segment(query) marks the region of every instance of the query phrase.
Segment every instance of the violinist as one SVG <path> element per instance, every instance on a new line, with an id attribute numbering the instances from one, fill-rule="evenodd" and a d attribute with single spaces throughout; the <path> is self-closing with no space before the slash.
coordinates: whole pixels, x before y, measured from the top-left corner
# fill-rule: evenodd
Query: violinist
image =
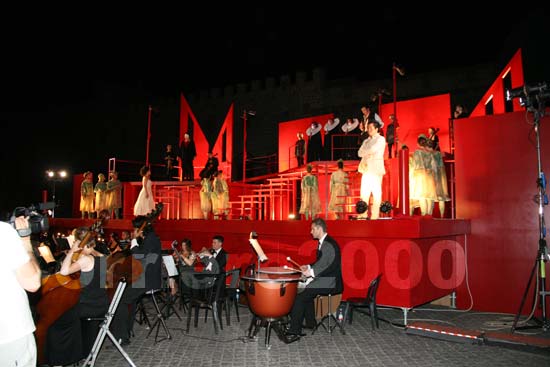
<path id="1" fill-rule="evenodd" d="M 181 241 L 181 252 L 179 252 L 176 247 L 173 256 L 174 254 L 176 264 L 178 264 L 178 269 L 180 273 L 189 270 L 193 270 L 197 258 L 197 254 L 192 250 L 192 245 L 191 240 L 186 238 Z"/>
<path id="2" fill-rule="evenodd" d="M 46 340 L 45 356 L 48 364 L 53 365 L 65 365 L 77 362 L 86 357 L 90 352 L 98 332 L 98 325 L 84 320 L 86 318 L 102 318 L 107 311 L 109 302 L 105 286 L 105 278 L 101 274 L 101 269 L 106 269 L 106 257 L 99 252 L 93 250 L 96 244 L 94 239 L 84 240 L 89 230 L 87 227 L 81 227 L 74 230 L 75 242 L 62 262 L 60 274 L 66 276 L 80 272 L 80 278 L 81 290 L 78 303 L 67 311 L 48 328 Z M 86 241 L 84 246 L 81 241 Z"/>
<path id="3" fill-rule="evenodd" d="M 139 215 L 133 219 L 132 224 L 134 229 L 133 236 L 130 247 L 130 255 L 141 262 L 143 271 L 139 275 L 138 279 L 127 285 L 111 324 L 111 330 L 114 336 L 121 341 L 122 346 L 126 345 L 130 343 L 130 337 L 133 333 L 133 327 L 137 302 L 147 291 L 153 290 L 161 288 L 161 242 L 151 223 L 151 219 L 147 216 Z"/>
<path id="4" fill-rule="evenodd" d="M 129 231 L 125 230 L 124 229 L 121 233 L 120 237 L 119 246 L 124 250 L 129 247 L 131 240 L 132 239 L 130 234 Z"/>
<path id="5" fill-rule="evenodd" d="M 111 255 L 119 252 L 122 251 L 122 247 L 120 245 L 120 241 L 119 237 L 117 233 L 114 232 L 110 234 L 108 246 L 109 252 Z"/>

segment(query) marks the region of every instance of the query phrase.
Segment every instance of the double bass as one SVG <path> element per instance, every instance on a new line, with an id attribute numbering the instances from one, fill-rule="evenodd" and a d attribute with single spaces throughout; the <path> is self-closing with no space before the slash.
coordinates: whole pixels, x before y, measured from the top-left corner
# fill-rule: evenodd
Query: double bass
<path id="1" fill-rule="evenodd" d="M 125 279 L 127 283 L 131 284 L 139 279 L 143 271 L 142 263 L 133 256 L 129 245 L 126 249 L 113 253 L 107 257 L 107 272 L 106 285 L 109 297 L 112 298 L 121 279 Z M 151 224 L 152 221 L 159 216 L 163 209 L 163 203 L 157 203 L 154 210 L 146 216 L 147 220 L 143 222 L 141 226 L 137 231 L 137 237 L 141 234 L 147 225 Z"/>
<path id="2" fill-rule="evenodd" d="M 50 326 L 69 309 L 73 307 L 78 303 L 81 289 L 80 278 L 80 274 L 76 273 L 68 275 L 61 275 L 59 272 L 43 278 L 40 293 L 40 299 L 37 304 L 36 309 L 37 314 L 36 329 L 35 333 L 37 345 L 37 359 L 39 364 L 44 364 L 45 360 L 44 349 L 46 341 L 47 332 Z M 101 211 L 97 220 L 84 234 L 77 247 L 82 248 L 94 240 L 97 233 L 101 232 L 104 221 L 109 219 L 108 211 Z M 76 261 L 82 252 L 75 252 L 71 261 Z"/>

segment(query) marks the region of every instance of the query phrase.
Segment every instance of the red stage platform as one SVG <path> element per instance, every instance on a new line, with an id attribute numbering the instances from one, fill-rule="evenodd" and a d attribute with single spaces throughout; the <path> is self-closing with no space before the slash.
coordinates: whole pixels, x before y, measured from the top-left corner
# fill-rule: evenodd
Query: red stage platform
<path id="1" fill-rule="evenodd" d="M 406 310 L 442 297 L 451 293 L 465 281 L 466 271 L 466 235 L 470 233 L 470 220 L 436 219 L 414 216 L 373 220 L 349 220 L 327 221 L 328 231 L 339 243 L 342 253 L 342 265 L 345 288 L 343 299 L 354 296 L 364 296 L 371 280 L 379 273 L 383 273 L 376 303 Z M 195 250 L 210 246 L 212 236 L 218 234 L 225 236 L 224 248 L 230 253 L 227 270 L 234 266 L 243 268 L 251 263 L 256 263 L 256 258 L 248 241 L 250 231 L 256 231 L 259 236 L 258 240 L 269 258 L 268 262 L 261 266 L 275 266 L 290 265 L 286 260 L 287 256 L 304 265 L 314 260 L 316 245 L 310 234 L 310 222 L 297 220 L 278 221 L 222 220 L 161 220 L 155 222 L 155 228 L 162 240 L 164 248 L 169 248 L 173 240 L 191 239 Z M 65 233 L 75 227 L 92 225 L 92 220 L 52 218 L 51 226 L 56 231 Z M 104 227 L 106 233 L 131 229 L 131 220 L 109 220 Z"/>

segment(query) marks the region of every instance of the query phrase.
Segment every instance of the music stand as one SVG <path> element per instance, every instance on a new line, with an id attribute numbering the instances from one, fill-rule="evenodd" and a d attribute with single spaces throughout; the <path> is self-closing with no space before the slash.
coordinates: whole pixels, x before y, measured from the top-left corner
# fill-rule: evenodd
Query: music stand
<path id="1" fill-rule="evenodd" d="M 168 278 L 177 276 L 179 279 L 179 273 L 172 255 L 162 255 L 163 263 L 167 271 Z M 178 317 L 181 322 L 181 318 L 174 306 L 175 301 L 169 291 L 165 299 L 164 304 L 161 310 L 162 312 L 166 307 L 165 317 L 168 318 L 171 314 L 170 309 Z"/>
<path id="2" fill-rule="evenodd" d="M 52 253 L 49 247 L 45 245 L 41 246 L 40 246 L 37 248 L 40 254 L 40 255 L 48 265 L 55 262 L 55 258 L 54 258 Z"/>
<path id="3" fill-rule="evenodd" d="M 119 342 L 109 330 L 110 325 L 122 296 L 126 286 L 126 280 L 121 280 L 118 285 L 108 310 L 103 319 L 104 320 L 100 327 L 100 329 L 93 346 L 88 356 L 82 366 L 94 366 L 98 355 L 100 351 L 106 336 L 108 336 L 111 341 L 126 360 L 130 366 L 135 367 L 136 366 L 121 346 Z"/>
<path id="4" fill-rule="evenodd" d="M 55 242 L 57 248 L 56 249 L 57 253 L 70 250 L 71 247 L 67 238 L 63 237 L 53 237 L 53 241 Z"/>

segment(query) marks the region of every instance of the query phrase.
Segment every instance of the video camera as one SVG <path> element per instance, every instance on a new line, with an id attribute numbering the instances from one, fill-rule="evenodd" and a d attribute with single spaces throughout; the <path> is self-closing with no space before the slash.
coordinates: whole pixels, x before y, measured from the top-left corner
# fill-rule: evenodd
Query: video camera
<path id="1" fill-rule="evenodd" d="M 544 104 L 544 99 L 550 99 L 550 87 L 547 82 L 536 83 L 538 84 L 529 85 L 525 84 L 524 86 L 517 88 L 509 90 L 508 88 L 506 91 L 506 100 L 510 101 L 515 98 L 519 98 L 519 102 L 521 106 L 527 108 L 528 110 L 537 109 Z"/>
<path id="2" fill-rule="evenodd" d="M 18 229 L 17 231 L 20 237 L 26 237 L 32 234 L 36 234 L 48 231 L 49 229 L 49 222 L 48 217 L 40 213 L 39 210 L 47 210 L 52 209 L 56 205 L 53 203 L 51 203 L 41 203 L 36 206 L 32 205 L 28 207 L 19 207 L 15 208 L 10 219 L 9 223 L 15 228 L 15 219 L 20 216 L 28 217 L 29 228 L 22 229 Z"/>

